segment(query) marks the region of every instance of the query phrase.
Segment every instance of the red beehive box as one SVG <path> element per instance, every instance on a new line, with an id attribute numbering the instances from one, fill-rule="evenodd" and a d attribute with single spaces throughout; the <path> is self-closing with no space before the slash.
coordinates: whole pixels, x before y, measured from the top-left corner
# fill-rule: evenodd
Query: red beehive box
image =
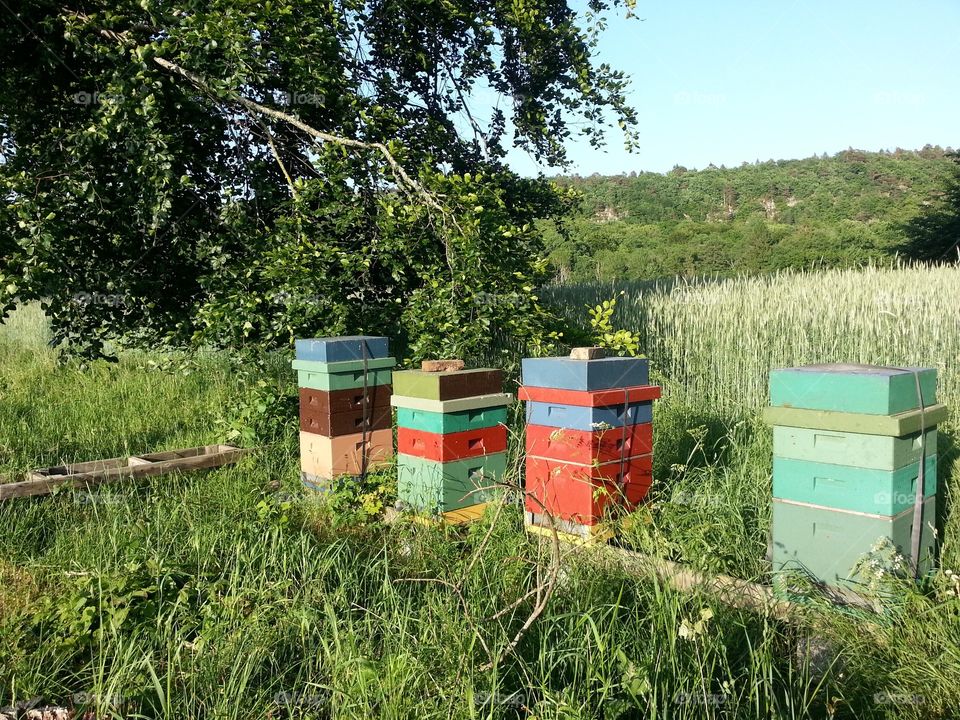
<path id="1" fill-rule="evenodd" d="M 518 396 L 519 400 L 567 405 L 591 407 L 603 407 L 655 400 L 661 398 L 661 387 L 652 385 L 645 385 L 621 388 L 617 388 L 593 391 L 580 391 L 545 387 L 525 386 L 519 387 Z"/>
<path id="2" fill-rule="evenodd" d="M 605 463 L 652 453 L 653 433 L 651 422 L 636 425 L 592 431 L 588 431 L 539 425 L 528 425 L 526 429 L 526 451 L 528 456 L 532 456 L 582 464 Z"/>
<path id="3" fill-rule="evenodd" d="M 617 507 L 629 512 L 644 499 L 652 483 L 652 455 L 645 455 L 626 460 L 594 465 L 581 465 L 528 456 L 526 462 L 526 510 L 538 514 L 550 514 L 557 518 L 582 525 L 594 525 Z"/>
<path id="4" fill-rule="evenodd" d="M 507 429 L 503 424 L 471 430 L 443 434 L 433 433 L 406 427 L 398 427 L 398 453 L 414 456 L 441 462 L 447 462 L 507 451 Z"/>

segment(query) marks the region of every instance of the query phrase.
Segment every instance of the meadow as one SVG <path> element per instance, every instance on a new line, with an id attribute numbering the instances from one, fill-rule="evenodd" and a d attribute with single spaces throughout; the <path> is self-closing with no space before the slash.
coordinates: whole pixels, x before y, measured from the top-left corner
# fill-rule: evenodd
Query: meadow
<path id="1" fill-rule="evenodd" d="M 98 717 L 242 718 L 546 718 L 952 717 L 960 711 L 960 522 L 949 511 L 951 480 L 958 474 L 956 413 L 940 434 L 942 569 L 920 585 L 888 576 L 865 588 L 883 612 L 873 615 L 808 603 L 789 621 L 726 606 L 706 592 L 680 593 L 655 580 L 591 562 L 573 547 L 557 565 L 553 547 L 528 540 L 514 498 L 467 530 L 383 522 L 381 510 L 391 503 L 389 471 L 322 504 L 299 491 L 295 428 L 234 467 L 2 504 L 0 515 L 0 705 L 30 700 L 92 708 Z M 770 498 L 771 440 L 757 413 L 766 401 L 766 374 L 771 367 L 825 361 L 937 366 L 941 401 L 958 406 L 960 341 L 960 269 L 867 269 L 665 284 L 606 284 L 549 288 L 542 294 L 583 324 L 588 304 L 617 296 L 617 325 L 638 331 L 665 395 L 655 409 L 655 489 L 623 539 L 646 553 L 765 583 Z M 56 364 L 40 310 L 28 306 L 0 330 L 0 471 L 223 441 L 223 408 L 247 389 L 215 354 L 182 364 L 137 352 L 88 368 Z M 513 481 L 520 475 L 519 433 L 513 432 Z"/>

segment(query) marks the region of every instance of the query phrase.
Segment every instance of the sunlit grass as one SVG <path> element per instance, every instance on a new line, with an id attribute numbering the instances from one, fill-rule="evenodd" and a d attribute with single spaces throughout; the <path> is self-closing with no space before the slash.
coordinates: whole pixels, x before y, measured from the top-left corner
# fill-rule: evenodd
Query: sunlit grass
<path id="1" fill-rule="evenodd" d="M 114 717 L 229 718 L 474 718 L 949 717 L 960 705 L 960 600 L 950 576 L 940 573 L 923 593 L 905 584 L 887 622 L 873 623 L 840 612 L 790 624 L 726 606 L 701 593 L 678 593 L 664 584 L 568 558 L 554 596 L 511 654 L 489 669 L 533 610 L 532 590 L 550 559 L 547 550 L 525 538 L 518 507 L 507 507 L 486 539 L 489 520 L 461 532 L 339 518 L 299 491 L 294 427 L 289 441 L 248 456 L 239 466 L 186 476 L 173 476 L 0 505 L 0 704 L 37 697 L 63 705 L 76 698 L 104 706 L 115 699 Z M 940 294 L 960 283 L 955 271 L 903 274 L 869 271 L 740 281 L 630 294 L 621 299 L 621 324 L 641 330 L 655 371 L 668 390 L 655 413 L 655 490 L 626 538 L 645 553 L 763 582 L 769 581 L 765 556 L 770 498 L 770 436 L 754 412 L 763 404 L 769 366 L 832 359 L 935 364 L 941 371 L 941 394 L 949 402 L 956 397 L 957 313 Z M 113 366 L 60 367 L 47 344 L 42 315 L 30 307 L 0 331 L 0 461 L 6 470 L 224 440 L 220 408 L 242 389 L 214 356 L 184 372 L 154 370 L 149 356 L 130 354 Z M 865 316 L 872 286 L 921 293 L 925 308 L 943 313 L 899 339 L 884 319 Z M 611 296 L 606 287 L 555 290 L 578 320 L 585 319 L 584 303 Z M 943 567 L 958 569 L 957 522 L 948 519 Z M 858 310 L 843 309 L 845 293 Z M 837 331 L 816 324 L 826 316 Z M 811 641 L 823 657 L 805 651 Z"/>

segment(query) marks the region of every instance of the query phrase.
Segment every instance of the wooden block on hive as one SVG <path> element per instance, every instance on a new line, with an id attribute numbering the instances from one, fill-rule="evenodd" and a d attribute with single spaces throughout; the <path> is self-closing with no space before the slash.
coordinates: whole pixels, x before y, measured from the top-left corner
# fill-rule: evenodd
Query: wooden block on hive
<path id="1" fill-rule="evenodd" d="M 445 434 L 430 433 L 400 426 L 397 433 L 397 452 L 440 462 L 447 462 L 496 453 L 507 452 L 507 427 L 500 425 L 490 427 Z"/>
<path id="2" fill-rule="evenodd" d="M 606 348 L 595 346 L 590 347 L 582 347 L 572 348 L 568 358 L 574 360 L 591 360 L 604 358 L 607 356 L 607 352 Z"/>
<path id="3" fill-rule="evenodd" d="M 442 401 L 501 393 L 503 381 L 503 370 L 483 369 L 435 372 L 416 370 L 395 371 L 393 375 L 394 394 L 400 396 Z"/>
<path id="4" fill-rule="evenodd" d="M 913 507 L 920 468 L 919 462 L 894 470 L 879 470 L 785 458 L 775 457 L 773 461 L 773 494 L 775 498 L 870 514 L 891 516 Z M 937 488 L 937 456 L 927 456 L 924 475 L 924 497 L 935 496 Z"/>
<path id="5" fill-rule="evenodd" d="M 329 363 L 347 361 L 362 360 L 365 354 L 368 359 L 385 358 L 389 356 L 389 343 L 388 338 L 380 336 L 339 336 L 322 338 L 304 339 L 299 339 L 295 341 L 296 358 L 303 360 L 309 360 Z"/>
<path id="6" fill-rule="evenodd" d="M 300 431 L 301 471 L 320 477 L 331 478 L 343 475 L 360 475 L 363 471 L 363 461 L 366 454 L 366 469 L 371 470 L 388 463 L 393 456 L 393 441 L 392 430 L 375 430 L 366 434 L 365 442 L 363 433 L 333 437 L 328 437 Z"/>
<path id="7" fill-rule="evenodd" d="M 424 372 L 436 372 L 459 371 L 464 369 L 465 365 L 464 360 L 452 359 L 447 360 L 424 360 L 421 364 L 421 370 Z"/>
<path id="8" fill-rule="evenodd" d="M 528 455 L 581 464 L 603 463 L 617 461 L 622 458 L 651 454 L 653 444 L 653 427 L 650 422 L 627 427 L 625 436 L 622 428 L 613 428 L 605 430 L 586 431 L 538 425 L 528 425 L 526 429 L 526 451 Z"/>
<path id="9" fill-rule="evenodd" d="M 645 385 L 649 385 L 649 362 L 644 358 L 630 358 L 612 357 L 585 361 L 554 357 L 555 358 L 523 358 L 522 363 L 523 384 L 529 386 L 558 388 L 570 390 L 591 391 Z"/>
<path id="10" fill-rule="evenodd" d="M 397 422 L 398 426 L 434 433 L 443 434 L 452 433 L 489 427 L 501 424 L 505 425 L 507 421 L 507 408 L 502 406 L 442 413 L 401 407 L 397 407 Z"/>
<path id="11" fill-rule="evenodd" d="M 772 370 L 769 377 L 771 405 L 777 407 L 788 407 L 839 412 L 881 415 L 893 415 L 936 403 L 937 376 L 935 368 L 913 368 L 901 369 L 869 365 L 849 364 L 821 364 Z M 918 400 L 915 372 L 919 374 L 922 403 Z"/>

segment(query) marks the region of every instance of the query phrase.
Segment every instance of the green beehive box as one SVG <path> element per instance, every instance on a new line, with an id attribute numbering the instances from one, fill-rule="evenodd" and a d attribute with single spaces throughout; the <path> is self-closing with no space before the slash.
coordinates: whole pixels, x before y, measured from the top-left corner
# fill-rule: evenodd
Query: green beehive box
<path id="1" fill-rule="evenodd" d="M 397 454 L 398 476 L 398 500 L 417 510 L 441 513 L 489 501 L 494 493 L 492 487 L 503 475 L 506 469 L 507 453 L 496 453 L 489 455 L 443 463 L 403 454 Z"/>
<path id="2" fill-rule="evenodd" d="M 366 373 L 361 369 L 343 372 L 331 373 L 318 372 L 311 370 L 298 370 L 298 385 L 302 388 L 325 391 L 332 391 L 362 388 L 365 384 L 369 387 L 391 384 L 392 369 L 377 369 L 371 370 Z"/>
<path id="3" fill-rule="evenodd" d="M 778 457 L 852 466 L 880 470 L 894 470 L 919 461 L 921 450 L 921 434 L 917 432 L 903 437 L 898 437 L 781 426 L 774 426 L 773 431 L 773 454 Z M 928 456 L 937 454 L 937 429 L 931 429 L 926 432 L 925 452 Z"/>
<path id="4" fill-rule="evenodd" d="M 799 571 L 810 575 L 826 584 L 854 589 L 862 578 L 853 574 L 853 570 L 863 556 L 873 550 L 879 540 L 889 539 L 909 565 L 913 508 L 908 509 L 895 516 L 883 516 L 849 512 L 774 499 L 773 503 L 772 548 L 773 572 Z M 925 500 L 921 536 L 920 568 L 923 573 L 933 568 L 935 497 Z"/>
<path id="5" fill-rule="evenodd" d="M 428 372 L 416 369 L 397 371 L 393 375 L 394 395 L 441 401 L 483 395 L 501 393 L 504 371 L 495 369 L 481 368 L 439 372 Z"/>
<path id="6" fill-rule="evenodd" d="M 348 372 L 363 371 L 365 366 L 368 371 L 394 367 L 396 363 L 395 357 L 368 359 L 366 363 L 362 360 L 353 360 L 337 362 L 326 362 L 296 359 L 292 363 L 293 370 L 308 371 L 329 374 L 335 374 Z"/>
<path id="7" fill-rule="evenodd" d="M 898 437 L 906 436 L 935 426 L 946 420 L 949 414 L 946 405 L 939 404 L 921 409 L 917 409 L 894 415 L 880 415 L 853 413 L 782 407 L 764 407 L 763 412 L 763 419 L 768 425 L 782 426 Z"/>
<path id="8" fill-rule="evenodd" d="M 863 513 L 892 516 L 913 507 L 920 466 L 919 462 L 894 470 L 880 470 L 786 458 L 773 456 L 773 494 L 774 498 Z M 927 456 L 924 483 L 924 497 L 935 495 L 937 487 L 937 456 Z"/>
<path id="9" fill-rule="evenodd" d="M 873 415 L 893 415 L 936 403 L 937 374 L 934 368 L 903 369 L 855 364 L 824 364 L 774 370 L 769 375 L 770 405 L 777 407 L 787 407 Z M 922 403 L 918 400 L 915 372 L 919 374 Z"/>
<path id="10" fill-rule="evenodd" d="M 397 422 L 398 426 L 432 433 L 445 434 L 479 429 L 507 423 L 507 407 L 500 406 L 461 411 L 450 413 L 440 413 L 402 407 L 397 407 Z"/>

